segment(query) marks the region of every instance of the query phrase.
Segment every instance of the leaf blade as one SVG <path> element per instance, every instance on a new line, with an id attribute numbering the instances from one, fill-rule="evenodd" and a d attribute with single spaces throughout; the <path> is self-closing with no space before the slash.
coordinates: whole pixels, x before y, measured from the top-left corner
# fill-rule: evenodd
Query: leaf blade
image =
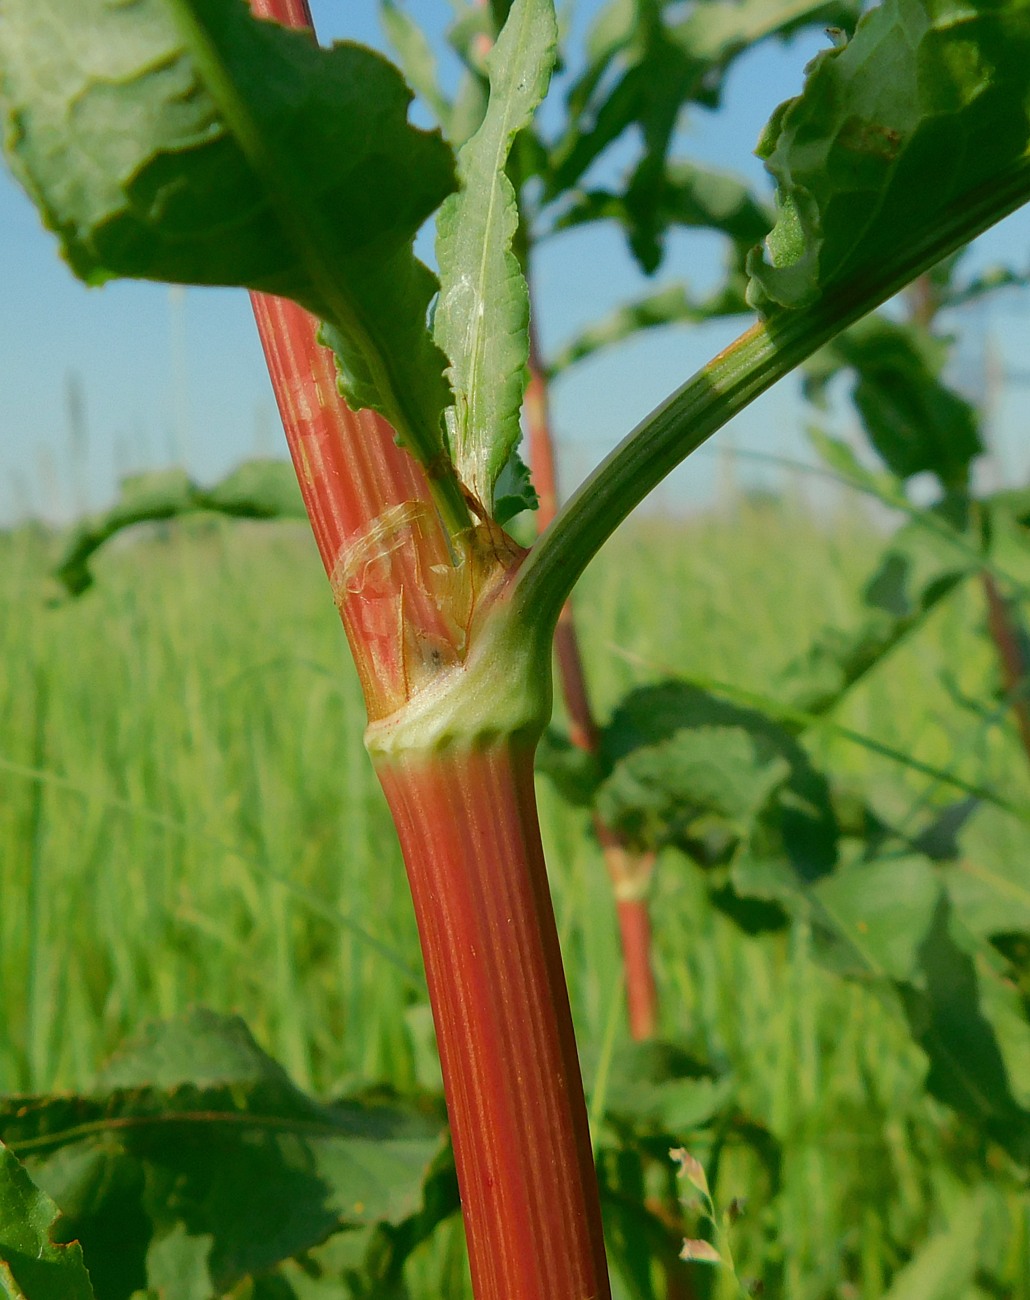
<path id="1" fill-rule="evenodd" d="M 448 400 L 441 356 L 429 334 L 425 317 L 436 280 L 413 256 L 416 229 L 455 186 L 450 150 L 438 135 L 421 132 L 406 123 L 411 94 L 396 69 L 380 56 L 351 43 L 322 50 L 304 33 L 252 18 L 244 0 L 142 0 L 130 6 L 83 0 L 56 0 L 45 6 L 10 0 L 0 35 L 0 101 L 10 164 L 62 241 L 68 262 L 87 283 L 122 276 L 191 283 L 237 285 L 292 298 L 333 325 L 353 403 L 382 411 L 423 464 L 442 452 L 442 411 Z"/>
<path id="2" fill-rule="evenodd" d="M 527 374 L 529 298 L 523 270 L 512 248 L 518 224 L 517 197 L 504 168 L 516 135 L 528 125 L 548 86 L 557 46 L 557 29 L 552 0 L 517 0 L 487 61 L 492 89 L 483 125 L 461 150 L 458 163 L 463 189 L 444 203 L 438 219 L 437 251 L 441 274 L 441 293 L 435 316 L 434 336 L 451 361 L 449 373 L 457 402 L 447 415 L 450 450 L 460 477 L 488 514 L 492 514 L 494 485 L 521 437 L 519 417 Z"/>
<path id="3" fill-rule="evenodd" d="M 779 107 L 758 149 L 778 187 L 779 220 L 767 240 L 765 257 L 759 249 L 750 260 L 749 302 L 771 318 L 873 280 L 892 287 L 898 267 L 913 260 L 909 248 L 941 238 L 941 256 L 955 241 L 950 231 L 967 227 L 966 239 L 983 225 L 979 212 L 994 209 L 993 220 L 1030 198 L 1030 159 L 1027 148 L 1030 89 L 1030 6 L 1023 0 L 1005 6 L 982 0 L 961 5 L 955 0 L 886 0 L 862 17 L 848 45 L 825 51 L 810 65 L 803 94 Z"/>
<path id="4" fill-rule="evenodd" d="M 60 1244 L 54 1241 L 53 1234 L 59 1215 L 58 1207 L 32 1180 L 7 1146 L 0 1142 L 0 1293 L 14 1300 L 93 1300 L 93 1292 L 78 1243 Z"/>
<path id="5" fill-rule="evenodd" d="M 334 1232 L 407 1217 L 419 1208 L 424 1181 L 440 1150 L 441 1125 L 411 1110 L 360 1097 L 327 1106 L 304 1094 L 258 1046 L 240 1019 L 197 1010 L 177 1020 L 152 1025 L 113 1060 L 90 1094 L 9 1099 L 0 1104 L 0 1132 L 30 1165 L 33 1175 L 63 1209 L 63 1231 L 78 1236 L 99 1293 L 122 1294 L 148 1286 L 175 1300 L 204 1300 L 317 1244 Z M 87 1300 L 86 1296 L 62 1295 L 59 1300 Z"/>
<path id="6" fill-rule="evenodd" d="M 115 535 L 138 524 L 176 519 L 207 511 L 239 518 L 263 519 L 306 519 L 306 514 L 293 468 L 285 461 L 258 459 L 242 463 L 222 480 L 206 490 L 193 483 L 181 469 L 146 472 L 121 480 L 118 500 L 105 511 L 85 517 L 72 530 L 53 569 L 53 575 L 70 597 L 80 596 L 94 584 L 90 565 L 95 554 Z"/>
<path id="7" fill-rule="evenodd" d="M 967 483 L 971 464 L 984 450 L 976 413 L 970 403 L 945 383 L 942 376 L 947 354 L 946 342 L 915 322 L 896 322 L 877 312 L 855 324 L 818 353 L 808 368 L 811 379 L 806 379 L 806 395 L 818 395 L 835 372 L 847 369 L 855 376 L 852 397 L 872 446 L 888 469 L 902 481 L 922 472 L 933 472 L 947 488 L 960 489 Z"/>

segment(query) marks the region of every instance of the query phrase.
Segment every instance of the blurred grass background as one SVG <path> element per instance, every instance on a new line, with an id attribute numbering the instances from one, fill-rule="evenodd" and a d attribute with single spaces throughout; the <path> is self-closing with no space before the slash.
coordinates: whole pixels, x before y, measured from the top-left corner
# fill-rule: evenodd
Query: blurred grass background
<path id="1" fill-rule="evenodd" d="M 405 1089 L 439 1083 L 414 921 L 390 821 L 361 746 L 364 711 L 336 613 L 305 527 L 202 521 L 140 532 L 98 557 L 96 586 L 81 600 L 55 603 L 46 576 L 53 540 L 30 526 L 0 536 L 0 1089 L 10 1093 L 82 1087 L 117 1043 L 147 1020 L 200 1004 L 239 1013 L 299 1083 L 326 1096 L 379 1079 Z M 961 1215 L 976 1154 L 957 1122 L 922 1092 L 925 1063 L 897 1018 L 870 993 L 834 979 L 811 961 L 806 927 L 756 940 L 741 935 L 713 906 L 691 867 L 671 853 L 661 861 L 656 881 L 656 959 L 665 1035 L 736 1076 L 738 1103 L 783 1144 L 783 1190 L 763 1201 L 761 1171 L 746 1150 L 724 1159 L 718 1194 L 752 1197 L 739 1248 L 742 1273 L 776 1275 L 783 1297 L 877 1300 L 914 1245 Z M 748 498 L 689 520 L 644 518 L 610 542 L 576 597 L 591 686 L 602 718 L 626 690 L 680 671 L 775 695 L 777 675 L 823 625 L 857 621 L 860 585 L 875 567 L 885 534 L 853 500 L 818 515 L 790 495 Z M 926 627 L 856 690 L 837 720 L 921 759 L 1027 800 L 1027 766 L 1005 726 L 987 726 L 960 698 L 984 699 L 994 673 L 974 584 L 945 599 Z M 541 813 L 576 1024 L 588 1056 L 615 1025 L 615 1054 L 626 1040 L 612 894 L 586 823 L 541 782 Z M 964 1285 L 946 1295 L 1030 1300 L 1030 1208 L 1003 1176 L 977 1209 L 1004 1291 Z M 809 739 L 821 762 L 853 779 L 873 802 L 899 819 L 919 800 L 940 795 L 928 779 L 824 730 Z M 464 1287 L 459 1228 L 448 1226 L 411 1265 L 419 1296 L 460 1297 Z M 1027 854 L 1027 827 L 981 813 L 980 852 Z"/>

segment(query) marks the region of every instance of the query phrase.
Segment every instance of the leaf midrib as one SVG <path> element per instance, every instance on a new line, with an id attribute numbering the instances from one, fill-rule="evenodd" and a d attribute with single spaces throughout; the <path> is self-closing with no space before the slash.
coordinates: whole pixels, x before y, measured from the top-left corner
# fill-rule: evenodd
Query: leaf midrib
<path id="1" fill-rule="evenodd" d="M 463 440 L 467 448 L 474 437 L 472 426 L 478 406 L 476 377 L 482 367 L 487 345 L 486 313 L 479 313 L 478 304 L 485 301 L 485 289 L 489 276 L 488 270 L 492 249 L 489 233 L 493 226 L 495 213 L 506 181 L 505 165 L 516 130 L 510 125 L 515 114 L 514 96 L 509 95 L 503 99 L 496 147 L 492 157 L 494 179 L 491 185 L 484 226 L 488 236 L 483 241 L 475 289 L 476 295 L 469 375 L 470 392 L 466 408 L 466 426 Z M 533 14 L 528 4 L 522 10 L 515 55 L 523 54 L 531 34 Z M 486 117 L 477 135 L 486 132 L 490 122 L 490 109 L 495 102 L 496 83 L 491 75 L 491 98 Z M 475 135 L 461 151 L 469 150 L 470 157 L 476 141 Z M 501 248 L 501 258 L 505 261 L 509 250 Z"/>
<path id="2" fill-rule="evenodd" d="M 259 129 L 244 97 L 239 94 L 215 45 L 194 17 L 194 0 L 165 0 L 185 45 L 200 70 L 203 80 L 239 147 L 258 174 L 279 219 L 302 260 L 312 284 L 333 314 L 333 322 L 356 337 L 375 386 L 388 404 L 390 421 L 423 466 L 433 462 L 441 450 L 421 411 L 412 407 L 377 341 L 375 327 L 354 309 L 339 281 L 338 266 L 346 250 L 338 250 L 317 203 L 312 201 L 311 190 L 281 151 L 270 149 L 263 132 Z"/>

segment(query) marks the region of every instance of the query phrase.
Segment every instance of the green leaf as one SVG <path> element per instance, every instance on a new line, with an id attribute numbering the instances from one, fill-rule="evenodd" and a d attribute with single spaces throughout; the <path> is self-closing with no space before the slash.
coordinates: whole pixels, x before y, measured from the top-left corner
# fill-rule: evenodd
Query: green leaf
<path id="1" fill-rule="evenodd" d="M 440 88 L 437 73 L 435 56 L 423 29 L 393 0 L 380 0 L 380 13 L 385 35 L 398 56 L 400 66 L 408 82 L 429 109 L 449 137 L 448 127 L 452 106 Z"/>
<path id="2" fill-rule="evenodd" d="M 942 296 L 942 305 L 950 308 L 968 305 L 1002 289 L 1011 288 L 1021 289 L 1030 286 L 1030 271 L 1017 271 L 1010 267 L 1001 265 L 993 265 L 963 284 L 953 286 L 949 285 Z"/>
<path id="3" fill-rule="evenodd" d="M 1026 1081 L 1030 1060 L 1030 1028 L 1017 989 L 1007 984 L 993 971 L 989 954 L 961 929 L 946 897 L 942 896 L 920 954 L 919 982 L 900 986 L 911 1033 L 931 1061 L 926 1087 L 936 1097 L 975 1123 L 1016 1159 L 1030 1164 L 1030 1093 Z"/>
<path id="4" fill-rule="evenodd" d="M 570 738 L 553 727 L 547 727 L 536 750 L 535 769 L 548 778 L 566 802 L 575 807 L 590 807 L 593 803 L 601 778 L 599 763 L 595 755 L 573 744 Z"/>
<path id="5" fill-rule="evenodd" d="M 648 1203 L 651 1190 L 648 1174 L 653 1167 L 653 1159 L 630 1147 L 620 1145 L 616 1147 L 601 1147 L 597 1152 L 597 1169 L 600 1187 L 606 1248 L 613 1272 L 613 1296 L 621 1300 L 656 1300 L 667 1294 L 662 1282 L 683 1270 L 677 1259 L 682 1238 L 656 1215 Z"/>
<path id="6" fill-rule="evenodd" d="M 485 116 L 488 98 L 483 79 L 473 72 L 466 72 L 459 82 L 450 116 L 448 136 L 455 148 L 460 148 L 472 137 L 479 128 Z"/>
<path id="7" fill-rule="evenodd" d="M 660 215 L 664 225 L 717 230 L 744 248 L 749 248 L 764 237 L 769 228 L 770 215 L 765 207 L 740 179 L 730 173 L 682 160 L 669 163 L 662 188 Z M 555 223 L 555 229 L 565 229 L 601 219 L 613 219 L 630 228 L 632 223 L 625 196 L 603 191 L 592 191 L 576 194 Z"/>
<path id="8" fill-rule="evenodd" d="M 875 497 L 888 506 L 895 505 L 899 508 L 909 505 L 903 486 L 893 474 L 885 471 L 877 472 L 866 467 L 859 459 L 854 449 L 841 439 L 834 437 L 815 425 L 810 425 L 807 430 L 808 436 L 821 460 L 842 480 Z"/>
<path id="9" fill-rule="evenodd" d="M 896 1276 L 883 1300 L 949 1300 L 967 1300 L 976 1273 L 979 1260 L 979 1241 L 984 1213 L 984 1202 L 981 1193 L 971 1193 L 955 1208 L 946 1227 L 929 1238 Z"/>
<path id="10" fill-rule="evenodd" d="M 306 1096 L 256 1044 L 240 1020 L 198 1010 L 179 1020 L 153 1026 L 113 1061 L 91 1092 L 81 1096 L 12 1099 L 0 1105 L 0 1133 L 28 1163 L 34 1176 L 63 1209 L 62 1232 L 78 1237 L 99 1294 L 122 1295 L 150 1287 L 172 1300 L 204 1300 L 315 1245 L 335 1231 L 409 1217 L 418 1207 L 424 1178 L 440 1147 L 441 1125 L 395 1105 L 357 1099 L 327 1106 Z"/>
<path id="11" fill-rule="evenodd" d="M 306 515 L 293 466 L 285 461 L 262 459 L 245 462 L 219 483 L 206 489 L 194 484 L 182 469 L 170 469 L 131 476 L 121 481 L 119 498 L 111 509 L 85 518 L 75 527 L 54 570 L 54 575 L 72 597 L 83 593 L 94 583 L 89 564 L 97 551 L 115 535 L 140 523 L 165 521 L 205 512 L 220 513 L 239 518 L 266 519 L 304 519 Z"/>
<path id="12" fill-rule="evenodd" d="M 54 1234 L 60 1211 L 52 1200 L 33 1183 L 26 1171 L 7 1147 L 0 1141 L 0 1295 L 9 1300 L 92 1300 L 94 1295 L 78 1243 L 55 1243 Z"/>
<path id="13" fill-rule="evenodd" d="M 452 362 L 448 372 L 455 394 L 455 405 L 446 413 L 450 454 L 462 481 L 492 518 L 496 480 L 521 439 L 520 410 L 527 380 L 529 300 L 525 277 L 512 247 L 519 219 L 516 195 L 504 169 L 516 135 L 528 125 L 547 88 L 556 51 L 557 31 L 552 0 L 517 0 L 497 41 L 486 60 L 490 78 L 490 98 L 484 123 L 459 153 L 460 192 L 446 201 L 438 217 L 437 251 L 441 277 L 440 297 L 434 319 L 435 337 Z"/>
<path id="14" fill-rule="evenodd" d="M 555 199 L 575 185 L 597 159 L 626 132 L 636 127 L 642 140 L 642 151 L 619 198 L 632 251 L 647 272 L 653 272 L 660 263 L 675 187 L 674 172 L 668 167 L 668 155 L 685 106 L 692 103 L 716 107 L 727 70 L 738 55 L 765 37 L 789 34 L 810 23 L 851 25 L 857 7 L 850 3 L 827 3 L 823 0 L 740 0 L 736 3 L 698 3 L 676 22 L 668 19 L 679 8 L 650 0 L 638 0 L 634 5 L 615 3 L 602 12 L 588 43 L 589 65 L 568 95 L 570 126 L 553 152 L 546 195 Z"/>
<path id="15" fill-rule="evenodd" d="M 1028 99 L 1030 95 L 1030 5 L 1024 0 L 885 0 L 864 15 L 847 45 L 823 51 L 810 66 L 803 94 L 778 108 L 758 148 L 777 184 L 778 221 L 767 241 L 767 258 L 756 252 L 751 261 L 750 302 L 766 314 L 806 307 L 827 296 L 868 295 L 871 284 L 893 289 L 900 271 L 913 263 L 912 249 L 940 247 L 942 255 L 977 224 L 976 213 L 991 212 L 993 220 L 1030 197 L 1030 158 L 1028 154 Z"/>
<path id="16" fill-rule="evenodd" d="M 808 887 L 785 860 L 741 859 L 733 865 L 733 882 L 742 893 L 775 900 L 812 925 L 818 960 L 840 975 L 869 984 L 900 999 L 912 1037 L 928 1059 L 927 1090 L 1000 1145 L 1017 1161 L 1030 1164 L 1030 1024 L 1018 990 L 996 970 L 997 955 L 966 932 L 956 919 L 938 876 L 928 862 L 913 856 L 869 864 L 857 864 Z"/>
<path id="17" fill-rule="evenodd" d="M 974 934 L 984 937 L 1021 934 L 1030 936 L 1030 875 L 1025 867 L 1030 855 L 1030 837 L 1026 829 L 992 809 L 983 808 L 974 821 L 962 829 L 958 852 L 945 877 L 950 899 L 963 924 Z"/>
<path id="18" fill-rule="evenodd" d="M 941 890 L 940 880 L 926 858 L 911 856 L 856 864 L 837 871 L 810 887 L 815 905 L 814 918 L 821 927 L 832 932 L 832 942 L 847 945 L 847 954 L 840 953 L 833 961 L 836 970 L 862 978 L 870 977 L 905 982 L 913 979 L 918 968 L 923 945 L 931 929 Z"/>
<path id="19" fill-rule="evenodd" d="M 118 275 L 188 283 L 240 285 L 293 298 L 330 324 L 350 402 L 382 411 L 423 464 L 442 451 L 442 411 L 448 400 L 442 357 L 429 336 L 426 317 L 436 280 L 411 253 L 414 233 L 454 186 L 451 152 L 441 139 L 408 126 L 409 92 L 396 68 L 369 50 L 347 43 L 322 51 L 307 34 L 253 19 L 244 0 L 140 0 L 128 5 L 99 0 L 6 0 L 0 34 L 0 98 L 9 162 L 60 240 L 73 270 L 91 284 Z"/>
<path id="20" fill-rule="evenodd" d="M 778 676 L 781 698 L 810 715 L 822 715 L 834 709 L 858 683 L 862 681 L 923 625 L 931 613 L 970 571 L 971 561 L 965 553 L 955 556 L 944 540 L 923 528 L 912 528 L 912 536 L 924 552 L 933 549 L 936 563 L 928 574 L 919 554 L 890 546 L 863 593 L 870 613 L 853 631 L 831 626 L 821 629 L 804 653 L 789 663 Z"/>
<path id="21" fill-rule="evenodd" d="M 791 705 L 811 715 L 818 715 L 829 712 L 845 697 L 849 690 L 877 666 L 904 638 L 917 623 L 915 619 L 892 619 L 882 614 L 870 617 L 853 631 L 829 626 L 821 630 L 803 654 L 791 661 L 777 676 L 778 692 Z"/>
<path id="22" fill-rule="evenodd" d="M 959 529 L 959 522 L 946 502 L 923 513 L 922 519 L 904 526 L 895 533 L 876 570 L 864 587 L 863 596 L 867 604 L 900 621 L 908 620 L 932 608 L 955 584 L 978 570 L 974 552 L 966 545 Z M 932 520 L 934 527 L 926 526 Z"/>
<path id="23" fill-rule="evenodd" d="M 747 834 L 750 824 L 789 774 L 791 768 L 782 755 L 761 745 L 745 729 L 737 727 L 701 726 L 680 730 L 663 742 L 638 748 L 618 762 L 598 791 L 597 808 L 605 823 L 647 843 L 684 835 L 709 839 L 723 829 L 732 839 Z"/>
<path id="24" fill-rule="evenodd" d="M 949 349 L 947 343 L 914 323 L 898 323 L 878 314 L 869 316 L 836 338 L 809 363 L 805 390 L 810 397 L 822 391 L 832 376 L 845 368 L 854 373 L 853 399 L 871 443 L 889 470 L 902 481 L 922 472 L 934 473 L 946 489 L 962 488 L 967 482 L 972 461 L 983 452 L 977 415 L 969 403 L 940 380 Z"/>
<path id="25" fill-rule="evenodd" d="M 631 1125 L 634 1131 L 682 1138 L 686 1134 L 707 1124 L 730 1109 L 736 1089 L 736 1080 L 730 1075 L 717 1077 L 710 1068 L 675 1043 L 659 1040 L 625 1044 L 614 1057 L 606 1086 L 605 1115 L 621 1125 Z"/>
<path id="26" fill-rule="evenodd" d="M 336 1234 L 298 1259 L 285 1261 L 273 1276 L 290 1287 L 290 1293 L 282 1293 L 277 1287 L 270 1295 L 287 1300 L 290 1294 L 298 1300 L 341 1300 L 341 1282 L 348 1300 L 410 1300 L 410 1292 L 405 1281 L 405 1264 L 417 1247 L 432 1235 L 437 1226 L 461 1212 L 452 1154 L 448 1146 L 431 1168 L 423 1189 L 423 1204 L 416 1213 L 398 1222 L 380 1224 L 362 1230 Z"/>
<path id="27" fill-rule="evenodd" d="M 683 682 L 669 681 L 635 690 L 622 701 L 602 735 L 602 759 L 605 778 L 597 794 L 597 807 L 606 820 L 643 846 L 653 848 L 670 841 L 685 844 L 704 862 L 717 862 L 742 839 L 752 840 L 756 851 L 784 852 L 804 880 L 816 879 L 835 863 L 838 832 L 825 779 L 815 771 L 796 739 L 773 719 L 754 709 L 743 708 Z"/>
<path id="28" fill-rule="evenodd" d="M 694 299 L 684 284 L 672 284 L 633 302 L 625 304 L 591 325 L 564 345 L 553 358 L 547 368 L 549 376 L 553 377 L 605 347 L 612 346 L 642 331 L 674 324 L 693 323 L 745 310 L 742 294 L 733 292 L 729 285 L 715 295 L 705 299 Z"/>
<path id="29" fill-rule="evenodd" d="M 497 523 L 504 525 L 524 511 L 538 509 L 539 499 L 532 482 L 530 470 L 515 449 L 503 467 L 495 485 L 494 496 L 494 517 Z"/>
<path id="30" fill-rule="evenodd" d="M 243 462 L 223 479 L 209 488 L 198 488 L 196 494 L 199 504 L 205 509 L 233 516 L 256 519 L 307 518 L 295 470 L 290 462 L 282 460 L 258 458 Z"/>

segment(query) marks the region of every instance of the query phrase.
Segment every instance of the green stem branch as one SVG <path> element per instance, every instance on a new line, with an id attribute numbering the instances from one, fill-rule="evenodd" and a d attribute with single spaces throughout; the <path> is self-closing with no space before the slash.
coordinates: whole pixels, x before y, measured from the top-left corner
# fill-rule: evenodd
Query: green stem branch
<path id="1" fill-rule="evenodd" d="M 931 228 L 920 233 L 878 269 L 878 273 L 840 286 L 807 309 L 795 311 L 779 310 L 767 320 L 754 324 L 638 425 L 581 486 L 531 552 L 521 569 L 513 594 L 513 605 L 527 621 L 554 627 L 561 608 L 588 563 L 623 520 L 679 464 L 748 404 L 851 324 L 887 300 L 923 272 L 1030 199 L 1030 157 L 1026 157 L 977 192 L 964 197 Z"/>

